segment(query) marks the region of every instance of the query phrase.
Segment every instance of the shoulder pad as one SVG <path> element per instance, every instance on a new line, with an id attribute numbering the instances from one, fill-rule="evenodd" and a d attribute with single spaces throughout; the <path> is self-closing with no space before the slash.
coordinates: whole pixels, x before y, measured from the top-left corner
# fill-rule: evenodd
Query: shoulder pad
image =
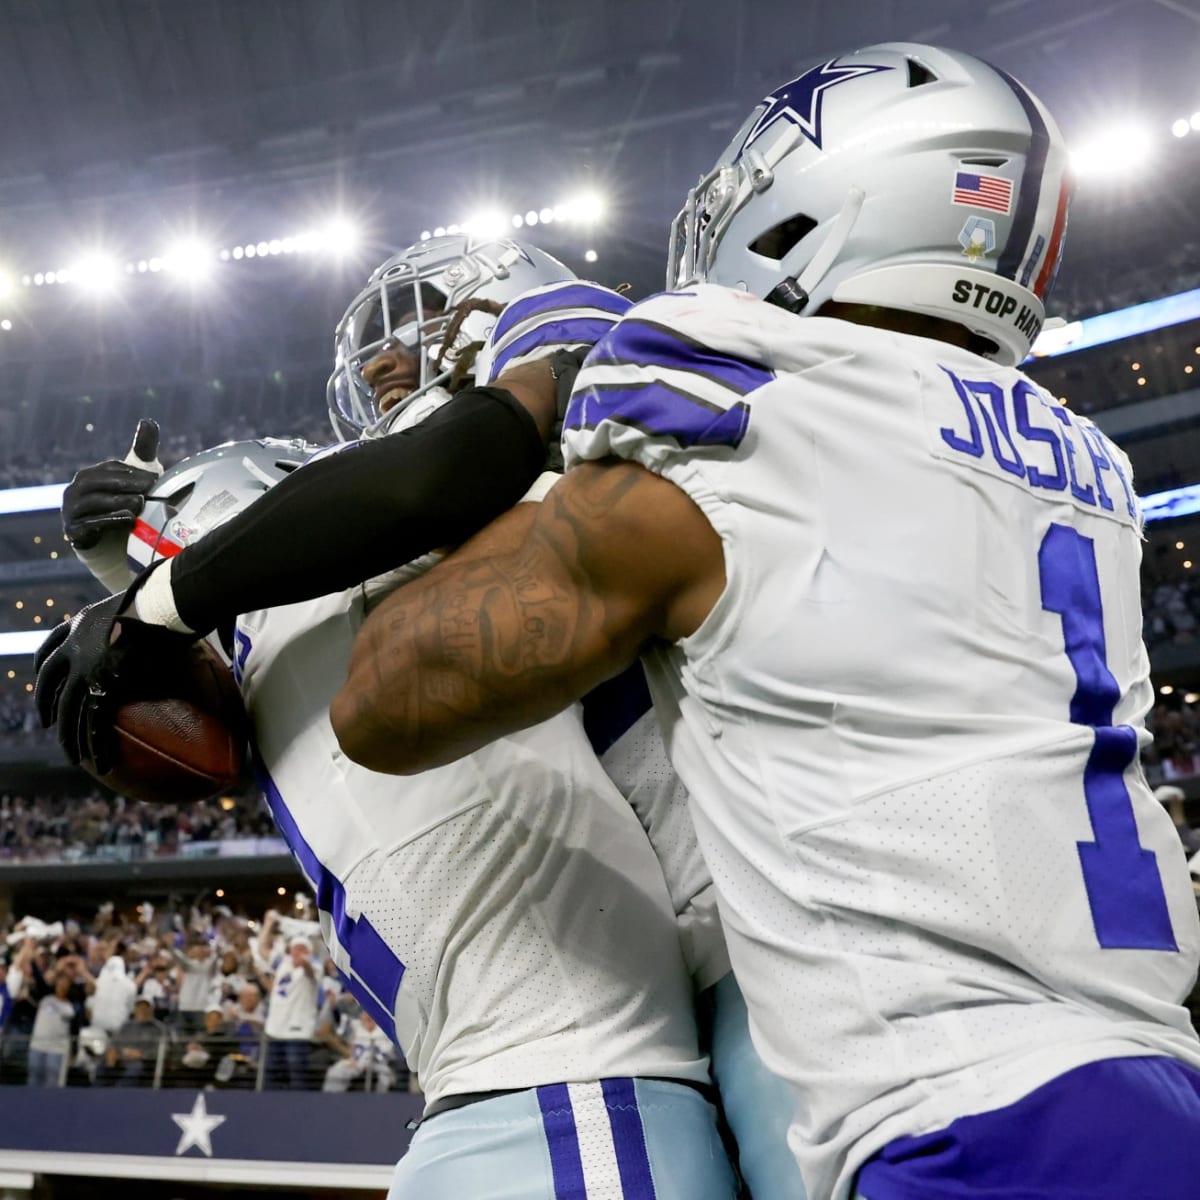
<path id="1" fill-rule="evenodd" d="M 497 320 L 475 363 L 476 384 L 482 386 L 492 381 L 506 369 L 543 357 L 560 349 L 587 349 L 594 345 L 633 304 L 627 298 L 601 285 L 582 280 L 568 280 L 532 289 L 509 303 Z"/>
<path id="2" fill-rule="evenodd" d="M 715 447 L 734 449 L 741 443 L 750 420 L 749 395 L 775 378 L 759 346 L 751 343 L 726 317 L 731 307 L 748 328 L 767 306 L 753 300 L 746 306 L 750 315 L 742 317 L 744 302 L 726 288 L 701 287 L 689 292 L 665 293 L 638 304 L 593 348 L 578 378 L 564 422 L 564 434 L 604 431 L 616 434 L 618 426 L 639 431 L 643 438 L 667 440 L 678 448 Z M 621 452 L 609 435 L 572 441 L 576 459 Z"/>

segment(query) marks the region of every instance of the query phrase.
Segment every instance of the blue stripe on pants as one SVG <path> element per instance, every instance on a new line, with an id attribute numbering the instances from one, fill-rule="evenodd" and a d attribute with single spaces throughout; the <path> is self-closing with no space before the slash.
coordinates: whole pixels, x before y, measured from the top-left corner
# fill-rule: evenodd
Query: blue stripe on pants
<path id="1" fill-rule="evenodd" d="M 646 1147 L 645 1134 L 638 1106 L 634 1082 L 631 1078 L 602 1079 L 601 1085 L 608 1113 L 623 1192 L 625 1200 L 655 1200 L 656 1194 Z"/>
<path id="2" fill-rule="evenodd" d="M 397 1168 L 388 1200 L 583 1200 L 613 1200 L 628 1197 L 613 1143 L 626 1140 L 613 1133 L 612 1110 L 633 1108 L 604 1097 L 600 1080 L 576 1085 L 545 1086 L 499 1096 L 442 1113 L 422 1123 Z M 698 1092 L 685 1084 L 646 1079 L 632 1080 L 656 1200 L 734 1200 L 737 1190 L 717 1131 L 714 1109 Z M 797 1200 L 796 1192 L 775 1193 L 785 1200 Z"/>
<path id="3" fill-rule="evenodd" d="M 537 1087 L 537 1095 L 550 1155 L 556 1200 L 587 1200 L 587 1196 L 574 1113 L 566 1083 Z"/>

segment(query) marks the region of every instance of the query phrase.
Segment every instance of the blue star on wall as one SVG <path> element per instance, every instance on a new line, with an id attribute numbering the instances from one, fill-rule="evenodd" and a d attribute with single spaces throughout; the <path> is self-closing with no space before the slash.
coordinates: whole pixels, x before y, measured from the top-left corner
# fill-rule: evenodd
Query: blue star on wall
<path id="1" fill-rule="evenodd" d="M 838 66 L 836 60 L 831 60 L 777 89 L 763 100 L 766 106 L 750 130 L 738 152 L 739 158 L 748 146 L 778 121 L 785 120 L 797 125 L 803 133 L 818 149 L 822 149 L 822 107 L 824 94 L 831 88 L 852 79 L 894 68 L 875 65 Z"/>

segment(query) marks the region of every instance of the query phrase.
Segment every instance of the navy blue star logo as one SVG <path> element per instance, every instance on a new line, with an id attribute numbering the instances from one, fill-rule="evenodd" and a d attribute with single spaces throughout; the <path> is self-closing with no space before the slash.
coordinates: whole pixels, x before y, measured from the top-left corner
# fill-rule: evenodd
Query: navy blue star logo
<path id="1" fill-rule="evenodd" d="M 831 88 L 852 79 L 893 68 L 874 65 L 839 66 L 834 59 L 822 65 L 811 69 L 803 75 L 779 88 L 764 99 L 766 107 L 756 120 L 738 151 L 738 157 L 767 129 L 782 119 L 795 125 L 818 149 L 822 148 L 822 108 L 824 95 Z"/>

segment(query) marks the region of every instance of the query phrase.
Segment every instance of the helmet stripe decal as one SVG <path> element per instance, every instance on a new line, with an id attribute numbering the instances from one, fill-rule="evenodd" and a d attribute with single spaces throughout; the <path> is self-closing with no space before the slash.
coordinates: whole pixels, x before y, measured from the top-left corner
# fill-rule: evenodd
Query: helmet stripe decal
<path id="1" fill-rule="evenodd" d="M 182 552 L 183 546 L 171 541 L 164 532 L 160 532 L 140 518 L 136 521 L 132 532 L 132 536 L 150 546 L 152 550 L 166 557 L 172 557 Z"/>
<path id="2" fill-rule="evenodd" d="M 1023 173 L 1013 223 L 1003 253 L 998 262 L 996 270 L 997 274 L 1015 281 L 1022 262 L 1028 250 L 1040 200 L 1043 179 L 1050 143 L 1049 132 L 1037 104 L 1021 84 L 1001 69 L 992 67 L 1017 97 L 1030 124 L 1031 138 Z"/>
<path id="3" fill-rule="evenodd" d="M 1067 218 L 1068 203 L 1070 195 L 1070 184 L 1068 179 L 1064 178 L 1060 191 L 1055 217 L 1050 239 L 1041 268 L 1032 289 L 1039 299 L 1043 299 L 1056 274 L 1061 254 Z"/>

